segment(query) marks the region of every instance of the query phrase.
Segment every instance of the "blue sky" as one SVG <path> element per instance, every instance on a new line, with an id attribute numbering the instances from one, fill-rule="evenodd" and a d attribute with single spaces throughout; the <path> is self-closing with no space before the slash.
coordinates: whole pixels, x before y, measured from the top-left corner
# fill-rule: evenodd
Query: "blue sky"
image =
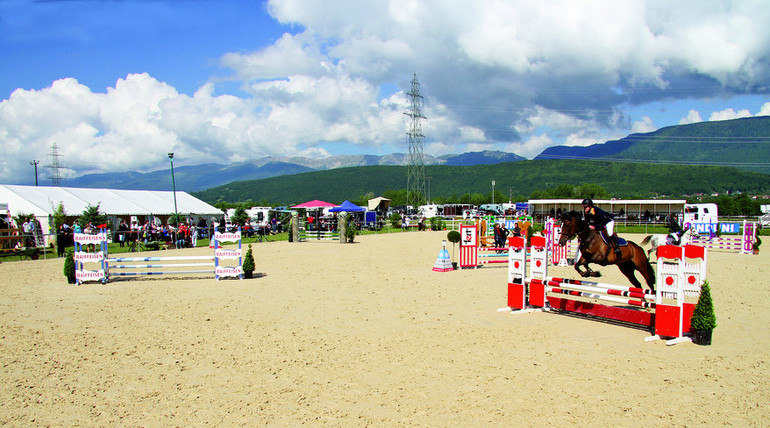
<path id="1" fill-rule="evenodd" d="M 84 1 L 70 0 L 41 2 L 5 0 L 0 3 L 3 33 L 0 37 L 0 53 L 11 60 L 0 63 L 2 77 L 0 95 L 4 100 L 17 88 L 40 89 L 50 86 L 52 82 L 63 77 L 73 77 L 96 92 L 103 92 L 129 73 L 147 73 L 159 80 L 170 83 L 180 92 L 191 94 L 213 77 L 227 75 L 217 64 L 222 53 L 256 50 L 270 45 L 290 28 L 279 24 L 266 13 L 264 3 L 240 0 L 214 1 L 200 0 L 180 1 Z"/>
<path id="2" fill-rule="evenodd" d="M 0 182 L 26 184 L 34 181 L 28 162 L 44 158 L 56 142 L 69 176 L 106 171 L 147 171 L 166 167 L 165 152 L 178 152 L 175 163 L 191 165 L 207 162 L 228 163 L 268 157 L 406 153 L 405 95 L 412 75 L 417 73 L 424 99 L 426 153 L 433 155 L 500 149 L 531 158 L 553 144 L 587 145 L 676 124 L 770 114 L 770 13 L 764 2 L 595 0 L 581 3 L 565 0 L 545 2 L 482 0 L 475 2 L 439 0 L 285 0 L 281 1 L 209 0 L 70 0 L 54 1 L 0 0 L 0 142 L 6 155 L 0 162 Z"/>

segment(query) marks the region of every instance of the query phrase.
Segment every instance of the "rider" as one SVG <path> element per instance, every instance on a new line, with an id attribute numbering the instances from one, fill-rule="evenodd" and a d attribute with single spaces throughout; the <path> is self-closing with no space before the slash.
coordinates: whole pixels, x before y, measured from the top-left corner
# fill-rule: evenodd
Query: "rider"
<path id="1" fill-rule="evenodd" d="M 674 215 L 669 216 L 668 227 L 668 234 L 666 240 L 667 245 L 671 245 L 680 246 L 682 237 L 687 230 L 683 230 L 679 223 L 677 219 L 676 214 L 672 214 Z"/>
<path id="2" fill-rule="evenodd" d="M 593 201 L 589 198 L 585 198 L 582 202 L 584 217 L 585 221 L 594 229 L 605 232 L 612 247 L 613 247 L 616 257 L 621 257 L 621 250 L 617 241 L 617 237 L 614 232 L 614 224 L 613 215 L 593 205 Z"/>

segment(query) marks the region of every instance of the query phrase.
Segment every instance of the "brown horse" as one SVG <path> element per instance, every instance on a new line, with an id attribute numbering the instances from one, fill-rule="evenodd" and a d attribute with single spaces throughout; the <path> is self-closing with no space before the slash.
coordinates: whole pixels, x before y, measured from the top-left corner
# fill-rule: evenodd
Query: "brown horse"
<path id="1" fill-rule="evenodd" d="M 635 276 L 635 270 L 639 271 L 644 278 L 649 288 L 654 292 L 655 274 L 644 250 L 638 245 L 630 241 L 625 245 L 621 245 L 621 256 L 617 257 L 610 244 L 606 243 L 598 230 L 591 229 L 588 223 L 584 221 L 579 213 L 573 211 L 563 213 L 561 217 L 561 235 L 558 245 L 563 246 L 569 240 L 577 236 L 579 241 L 580 258 L 574 265 L 576 271 L 583 277 L 593 276 L 598 277 L 601 273 L 591 270 L 588 266 L 589 262 L 605 266 L 609 264 L 615 264 L 628 279 L 634 287 L 643 288 Z M 585 267 L 585 271 L 581 271 L 581 266 Z"/>

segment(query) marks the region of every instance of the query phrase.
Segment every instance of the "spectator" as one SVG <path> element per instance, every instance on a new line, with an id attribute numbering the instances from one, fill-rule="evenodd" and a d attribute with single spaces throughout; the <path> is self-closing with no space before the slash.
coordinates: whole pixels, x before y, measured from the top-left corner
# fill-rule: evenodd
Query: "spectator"
<path id="1" fill-rule="evenodd" d="M 494 244 L 497 249 L 498 247 L 497 253 L 501 253 L 504 251 L 500 248 L 505 248 L 506 244 L 506 240 L 509 232 L 504 225 L 499 223 L 495 223 L 494 228 Z"/>

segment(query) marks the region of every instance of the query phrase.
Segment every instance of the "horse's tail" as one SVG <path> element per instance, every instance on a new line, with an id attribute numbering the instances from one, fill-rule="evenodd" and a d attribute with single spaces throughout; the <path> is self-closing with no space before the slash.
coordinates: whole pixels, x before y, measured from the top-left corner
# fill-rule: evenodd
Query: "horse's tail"
<path id="1" fill-rule="evenodd" d="M 643 246 L 648 244 L 653 236 L 654 235 L 648 235 L 648 236 L 644 238 L 640 245 Z"/>

